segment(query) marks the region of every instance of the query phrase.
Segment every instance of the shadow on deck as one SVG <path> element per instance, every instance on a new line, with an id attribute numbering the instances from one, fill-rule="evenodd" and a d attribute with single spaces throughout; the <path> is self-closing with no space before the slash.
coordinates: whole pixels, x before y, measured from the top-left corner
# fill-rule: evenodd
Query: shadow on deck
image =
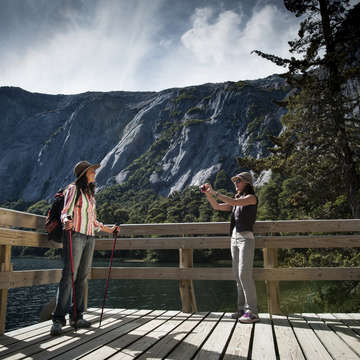
<path id="1" fill-rule="evenodd" d="M 229 313 L 199 313 L 188 314 L 177 311 L 106 309 L 101 328 L 97 327 L 101 309 L 91 308 L 85 317 L 92 322 L 92 328 L 75 330 L 68 326 L 63 328 L 63 334 L 57 338 L 49 335 L 51 321 L 44 322 L 6 333 L 0 337 L 0 359 L 99 359 L 207 359 L 342 359 L 360 359 L 360 314 L 296 314 L 285 316 L 270 316 L 266 314 L 260 314 L 261 322 L 254 324 L 242 324 L 232 319 Z"/>

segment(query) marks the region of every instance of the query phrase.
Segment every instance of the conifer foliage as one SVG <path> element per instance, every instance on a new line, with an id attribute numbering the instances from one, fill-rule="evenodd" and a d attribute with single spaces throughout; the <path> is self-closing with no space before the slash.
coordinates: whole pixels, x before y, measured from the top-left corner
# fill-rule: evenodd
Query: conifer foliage
<path id="1" fill-rule="evenodd" d="M 259 160 L 248 158 L 238 159 L 240 166 L 258 171 L 269 169 L 280 172 L 288 177 L 300 176 L 307 185 L 307 198 L 317 203 L 337 199 L 344 194 L 354 219 L 360 217 L 360 123 L 359 110 L 360 68 L 360 3 L 353 7 L 348 0 L 339 1 L 333 0 L 284 0 L 287 9 L 302 19 L 297 39 L 289 41 L 290 51 L 294 56 L 290 58 L 284 58 L 254 50 L 256 54 L 279 65 L 287 68 L 288 72 L 282 76 L 296 89 L 285 101 L 288 111 L 282 119 L 284 129 L 279 136 L 270 138 L 274 144 L 271 157 Z"/>

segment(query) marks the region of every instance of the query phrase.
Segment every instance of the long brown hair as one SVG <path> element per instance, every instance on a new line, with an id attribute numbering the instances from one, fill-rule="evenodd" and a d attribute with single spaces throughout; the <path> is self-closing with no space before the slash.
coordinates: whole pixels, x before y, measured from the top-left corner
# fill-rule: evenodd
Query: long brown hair
<path id="1" fill-rule="evenodd" d="M 79 194 L 81 190 L 84 194 L 87 194 L 92 197 L 96 196 L 95 195 L 95 187 L 96 187 L 95 183 L 88 183 L 88 181 L 86 175 L 84 175 L 76 182 L 76 187 Z"/>
<path id="2" fill-rule="evenodd" d="M 251 184 L 247 183 L 245 187 L 241 192 L 239 190 L 235 196 L 235 198 L 240 198 L 242 196 L 250 195 L 255 195 L 255 191 L 253 186 Z"/>

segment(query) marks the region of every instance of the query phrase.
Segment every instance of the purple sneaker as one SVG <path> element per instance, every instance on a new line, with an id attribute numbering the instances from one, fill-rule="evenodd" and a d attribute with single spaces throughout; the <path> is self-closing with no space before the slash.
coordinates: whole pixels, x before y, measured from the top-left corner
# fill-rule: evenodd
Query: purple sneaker
<path id="1" fill-rule="evenodd" d="M 231 317 L 232 319 L 236 319 L 241 318 L 244 314 L 245 313 L 244 310 L 239 310 L 241 311 L 238 311 L 232 314 Z"/>
<path id="2" fill-rule="evenodd" d="M 244 314 L 244 315 L 239 318 L 239 321 L 242 323 L 251 323 L 258 322 L 260 320 L 257 314 L 253 314 L 250 310 L 247 310 Z"/>

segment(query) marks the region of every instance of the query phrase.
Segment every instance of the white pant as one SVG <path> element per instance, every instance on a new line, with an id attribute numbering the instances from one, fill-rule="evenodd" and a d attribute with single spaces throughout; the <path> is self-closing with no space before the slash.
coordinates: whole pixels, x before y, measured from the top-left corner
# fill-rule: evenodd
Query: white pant
<path id="1" fill-rule="evenodd" d="M 255 283 L 253 279 L 253 264 L 255 245 L 255 239 L 253 233 L 250 231 L 240 232 L 236 232 L 236 228 L 234 228 L 231 239 L 232 266 L 237 286 L 238 298 L 238 311 L 245 310 L 251 310 L 253 314 L 258 314 L 257 304 L 257 300 Z"/>

